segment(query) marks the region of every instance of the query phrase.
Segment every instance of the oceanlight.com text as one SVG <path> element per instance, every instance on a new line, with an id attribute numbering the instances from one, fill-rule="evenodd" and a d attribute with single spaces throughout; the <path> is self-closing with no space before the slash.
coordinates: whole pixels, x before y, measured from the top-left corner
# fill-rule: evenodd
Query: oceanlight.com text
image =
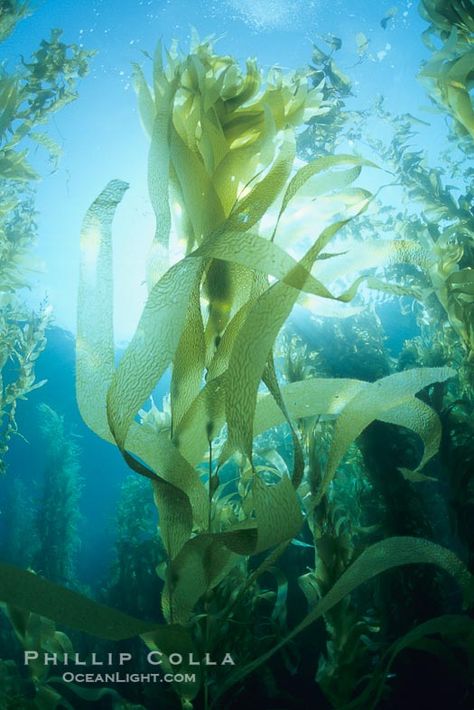
<path id="1" fill-rule="evenodd" d="M 67 671 L 62 676 L 62 680 L 67 683 L 170 683 L 196 683 L 196 675 L 191 673 L 124 673 L 120 672 L 106 673 L 76 673 Z"/>

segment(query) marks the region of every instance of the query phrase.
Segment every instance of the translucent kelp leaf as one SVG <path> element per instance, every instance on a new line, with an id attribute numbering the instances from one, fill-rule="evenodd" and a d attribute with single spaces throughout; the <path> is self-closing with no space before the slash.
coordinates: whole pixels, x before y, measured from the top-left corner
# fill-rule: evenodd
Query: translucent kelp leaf
<path id="1" fill-rule="evenodd" d="M 228 443 L 221 456 L 221 462 L 235 448 L 239 448 L 252 461 L 253 418 L 256 404 L 258 386 L 271 349 L 280 329 L 289 315 L 298 296 L 298 289 L 304 288 L 304 277 L 296 276 L 296 282 L 293 289 L 282 282 L 276 283 L 263 293 L 251 308 L 244 324 L 238 333 L 229 363 L 226 385 L 226 417 L 228 425 Z M 324 230 L 299 263 L 305 269 L 310 270 L 316 258 L 346 221 L 340 221 Z M 350 300 L 356 291 L 352 288 L 353 293 L 341 295 L 341 300 Z M 369 200 L 365 200 L 362 204 L 361 211 Z"/>
<path id="2" fill-rule="evenodd" d="M 434 455 L 438 452 L 441 439 L 442 429 L 440 420 L 436 412 L 421 400 L 414 397 L 401 406 L 392 408 L 380 414 L 379 419 L 384 422 L 403 426 L 415 432 L 422 440 L 424 447 L 424 452 L 422 458 L 415 471 L 410 473 L 408 468 L 402 471 L 407 478 L 411 476 L 411 480 L 425 480 L 428 478 L 419 472 Z"/>
<path id="3" fill-rule="evenodd" d="M 135 333 L 112 379 L 107 398 L 109 424 L 119 447 L 124 448 L 129 428 L 139 409 L 149 396 L 170 363 L 176 351 L 186 318 L 186 311 L 189 299 L 201 274 L 202 265 L 201 260 L 187 258 L 172 266 L 151 290 Z"/>
<path id="4" fill-rule="evenodd" d="M 267 174 L 253 186 L 249 193 L 244 197 L 238 200 L 226 224 L 226 228 L 237 230 L 246 230 L 251 228 L 263 217 L 274 202 L 285 185 L 291 172 L 295 155 L 295 139 L 292 131 L 287 131 L 284 135 L 282 144 Z"/>
<path id="5" fill-rule="evenodd" d="M 171 163 L 183 200 L 183 206 L 193 226 L 194 239 L 197 245 L 201 243 L 204 235 L 212 233 L 219 225 L 224 223 L 226 216 L 212 179 L 208 174 L 203 163 L 183 140 L 176 130 L 171 129 Z M 189 244 L 188 249 L 192 248 L 193 244 Z"/>
<path id="6" fill-rule="evenodd" d="M 224 378 L 222 374 L 208 382 L 195 399 L 183 418 L 174 434 L 174 440 L 185 458 L 193 465 L 198 465 L 209 446 L 209 435 L 216 436 L 222 428 L 225 422 L 224 382 Z"/>
<path id="7" fill-rule="evenodd" d="M 411 564 L 435 564 L 452 576 L 460 585 L 466 605 L 472 603 L 474 596 L 474 579 L 462 562 L 448 549 L 424 539 L 406 536 L 408 537 L 392 537 L 374 544 L 365 550 L 340 577 L 331 589 L 294 629 L 281 641 L 266 653 L 245 666 L 241 667 L 226 680 L 219 689 L 219 697 L 230 687 L 240 681 L 267 661 L 289 641 L 328 611 L 360 585 L 385 571 L 397 566 Z"/>
<path id="8" fill-rule="evenodd" d="M 107 393 L 114 371 L 112 252 L 111 224 L 117 207 L 129 185 L 117 179 L 110 182 L 93 203 L 87 212 L 82 226 L 80 242 L 81 256 L 79 282 L 76 357 L 76 383 L 77 401 L 81 415 L 87 426 L 104 439 L 113 442 L 107 420 L 106 403 Z"/>
<path id="9" fill-rule="evenodd" d="M 363 242 L 363 246 L 359 243 L 350 246 L 344 254 L 337 255 L 330 259 L 318 263 L 317 275 L 325 284 L 329 284 L 339 278 L 351 276 L 363 270 L 371 268 L 388 266 L 399 263 L 406 263 L 415 265 L 426 271 L 435 263 L 435 256 L 418 243 L 406 240 L 397 240 L 393 241 L 383 240 L 369 240 Z"/>
<path id="10" fill-rule="evenodd" d="M 290 202 L 305 184 L 309 180 L 315 175 L 333 168 L 348 165 L 354 165 L 356 170 L 350 173 L 344 185 L 348 184 L 358 177 L 362 166 L 378 167 L 374 163 L 358 157 L 349 155 L 341 155 L 337 156 L 325 156 L 314 160 L 300 168 L 289 183 L 284 195 L 283 200 L 274 230 L 273 237 L 277 230 L 280 218 Z M 327 177 L 328 182 L 325 189 L 323 181 L 320 190 L 323 191 L 329 191 L 334 189 L 331 183 L 331 175 Z"/>
<path id="11" fill-rule="evenodd" d="M 155 504 L 159 514 L 159 523 L 160 537 L 170 560 L 175 559 L 191 535 L 192 531 L 192 527 L 193 513 L 189 498 L 185 493 L 173 486 L 168 486 L 162 482 L 153 482 Z"/>
<path id="12" fill-rule="evenodd" d="M 167 431 L 157 435 L 144 427 L 133 423 L 127 442 L 127 448 L 151 466 L 151 471 L 130 455 L 126 452 L 121 452 L 129 466 L 138 473 L 151 478 L 154 489 L 154 495 L 159 514 L 160 534 L 170 559 L 175 558 L 189 537 L 194 527 L 201 530 L 207 527 L 209 504 L 208 493 L 197 472 L 180 453 L 170 440 Z M 152 471 L 156 471 L 160 475 L 152 475 Z"/>
<path id="13" fill-rule="evenodd" d="M 211 257 L 240 264 L 250 269 L 256 269 L 283 281 L 287 284 L 303 290 L 314 295 L 330 298 L 331 294 L 322 283 L 318 281 L 300 264 L 276 244 L 253 233 L 249 232 L 242 233 L 225 229 L 207 239 L 201 247 L 195 251 L 192 255 Z"/>
<path id="14" fill-rule="evenodd" d="M 277 484 L 267 485 L 255 475 L 252 485 L 253 504 L 255 508 L 255 520 L 245 522 L 241 525 L 223 533 L 203 534 L 188 540 L 171 566 L 169 578 L 164 591 L 164 614 L 169 620 L 180 623 L 187 623 L 197 601 L 210 589 L 217 585 L 240 559 L 238 555 L 256 554 L 293 537 L 298 533 L 303 522 L 299 504 L 290 479 L 284 475 Z"/>
<path id="15" fill-rule="evenodd" d="M 179 451 L 169 437 L 169 433 L 165 431 L 158 433 L 143 426 L 133 423 L 127 436 L 126 445 L 127 449 L 142 460 L 154 471 L 158 473 L 160 477 L 187 495 L 191 504 L 194 522 L 199 529 L 203 529 L 207 525 L 209 504 L 208 499 L 208 493 L 197 472 L 189 462 Z M 183 516 L 183 525 L 187 524 L 187 516 Z"/>
<path id="16" fill-rule="evenodd" d="M 295 419 L 311 416 L 326 415 L 338 415 L 350 400 L 363 389 L 367 383 L 357 380 L 340 378 L 336 379 L 322 378 L 309 378 L 282 387 L 282 394 L 290 416 Z M 265 395 L 258 399 L 254 421 L 254 437 L 271 427 L 276 426 L 284 422 L 284 417 L 279 407 L 270 395 Z"/>
<path id="17" fill-rule="evenodd" d="M 140 66 L 134 63 L 133 68 L 133 80 L 134 86 L 138 99 L 138 107 L 140 116 L 143 126 L 149 137 L 153 136 L 152 135 L 156 109 L 155 102 L 142 70 Z"/>
<path id="18" fill-rule="evenodd" d="M 325 493 L 330 482 L 334 476 L 337 468 L 348 447 L 373 420 L 382 418 L 384 413 L 397 407 L 401 407 L 423 388 L 435 382 L 443 382 L 457 373 L 451 368 L 424 368 L 408 370 L 393 374 L 367 385 L 349 401 L 342 411 L 336 423 L 332 442 L 328 457 L 327 468 L 318 497 L 319 501 Z M 407 426 L 415 412 L 411 411 L 406 420 Z M 422 416 L 426 412 L 421 407 L 416 414 Z"/>
<path id="19" fill-rule="evenodd" d="M 173 363 L 171 386 L 170 390 L 171 398 L 172 426 L 174 430 L 198 393 L 201 385 L 205 361 L 205 348 L 204 329 L 201 311 L 200 298 L 200 280 L 196 279 L 194 289 L 190 295 L 187 307 L 186 320 Z"/>
<path id="20" fill-rule="evenodd" d="M 171 155 L 170 140 L 173 106 L 177 85 L 177 81 L 163 83 L 163 89 L 160 95 L 156 95 L 154 104 L 155 110 L 151 132 L 151 140 L 148 157 L 148 190 L 156 221 L 155 232 L 148 263 L 148 271 L 147 275 L 149 288 L 153 286 L 169 266 L 167 255 L 171 225 L 171 217 L 169 199 L 169 188 Z M 147 105 L 141 108 L 143 112 L 151 110 L 150 101 L 144 87 L 139 94 Z M 147 122 L 151 119 L 146 117 Z"/>
<path id="21" fill-rule="evenodd" d="M 253 480 L 252 491 L 257 527 L 257 539 L 255 548 L 253 552 L 257 553 L 267 549 L 285 540 L 292 539 L 300 530 L 303 520 L 297 497 L 291 481 L 285 474 L 275 485 L 265 485 L 257 475 Z"/>
<path id="22" fill-rule="evenodd" d="M 293 446 L 293 472 L 291 478 L 293 487 L 297 489 L 303 479 L 305 463 L 303 449 L 299 438 L 294 427 L 282 395 L 276 372 L 273 354 L 271 353 L 269 357 L 262 376 L 262 380 L 281 411 L 290 429 Z"/>
<path id="23" fill-rule="evenodd" d="M 158 476 L 131 455 L 126 450 L 121 450 L 122 456 L 129 467 L 137 473 L 150 479 L 154 487 L 155 501 L 159 512 L 161 536 L 170 560 L 177 555 L 191 534 L 193 525 L 193 513 L 189 497 L 179 488 Z"/>
<path id="24" fill-rule="evenodd" d="M 181 288 L 192 290 L 193 279 L 199 279 L 200 259 L 194 259 L 189 264 L 188 281 L 186 275 L 188 263 L 179 262 L 155 287 L 149 297 L 138 330 L 124 358 L 125 368 L 130 367 L 135 374 L 123 379 L 123 368 L 114 373 L 114 350 L 112 316 L 113 308 L 111 223 L 115 209 L 127 187 L 125 183 L 112 181 L 87 211 L 81 234 L 81 258 L 77 350 L 77 395 L 79 408 L 84 421 L 96 434 L 113 443 L 117 443 L 128 464 L 136 471 L 153 480 L 163 522 L 163 534 L 170 544 L 169 554 L 176 554 L 190 535 L 193 525 L 193 516 L 188 490 L 196 507 L 195 517 L 201 524 L 205 497 L 196 472 L 183 461 L 169 439 L 158 448 L 149 431 L 132 421 L 147 396 L 136 406 L 138 392 L 129 389 L 141 375 L 134 369 L 134 358 L 138 359 L 137 370 L 143 367 L 150 376 L 157 375 L 153 383 L 146 379 L 152 390 L 171 358 L 163 365 L 163 358 L 167 358 L 166 337 L 162 341 L 168 323 L 170 338 L 168 348 L 179 341 L 179 317 L 173 316 L 173 308 L 178 307 L 184 321 L 188 292 L 181 301 L 176 296 L 177 306 L 174 301 L 175 290 L 169 282 L 177 272 Z M 164 319 L 160 321 L 165 330 L 160 334 L 153 328 L 155 299 L 159 301 L 162 309 L 156 308 L 158 315 L 165 311 Z M 155 367 L 163 366 L 162 370 L 150 367 L 147 358 L 154 355 L 153 347 L 157 348 L 161 356 L 152 361 Z M 151 467 L 151 471 L 125 451 L 126 444 L 130 451 Z M 125 393 L 119 394 L 118 407 L 113 395 L 123 382 Z M 160 303 L 164 290 L 169 297 Z M 109 428 L 111 422 L 113 433 Z"/>

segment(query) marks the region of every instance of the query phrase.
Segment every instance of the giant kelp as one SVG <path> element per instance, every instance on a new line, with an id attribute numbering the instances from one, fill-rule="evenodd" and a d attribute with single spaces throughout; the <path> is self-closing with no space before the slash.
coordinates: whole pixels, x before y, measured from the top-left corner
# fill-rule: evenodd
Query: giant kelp
<path id="1" fill-rule="evenodd" d="M 46 343 L 45 331 L 51 319 L 50 307 L 45 302 L 34 311 L 26 305 L 21 290 L 29 285 L 31 274 L 41 266 L 31 253 L 36 237 L 36 217 L 34 207 L 34 194 L 30 184 L 39 177 L 29 161 L 28 141 L 44 146 L 52 158 L 57 159 L 59 150 L 53 141 L 37 128 L 46 123 L 56 111 L 77 97 L 75 90 L 77 79 L 86 73 L 91 53 L 74 45 L 68 45 L 61 41 L 61 32 L 55 29 L 49 41 L 45 40 L 28 62 L 24 62 L 10 75 L 3 65 L 0 70 L 0 184 L 2 197 L 0 203 L 0 362 L 0 473 L 5 467 L 4 460 L 12 437 L 17 431 L 15 414 L 18 402 L 43 383 L 35 382 L 34 366 Z M 22 2 L 4 2 L 0 8 L 0 40 L 4 40 L 27 11 L 27 4 Z"/>
<path id="2" fill-rule="evenodd" d="M 424 34 L 426 42 L 433 53 L 429 61 L 423 66 L 420 77 L 426 85 L 433 100 L 449 112 L 454 119 L 457 130 L 462 134 L 474 139 L 474 113 L 471 94 L 474 78 L 474 55 L 473 42 L 474 34 L 473 5 L 471 0 L 422 0 L 420 10 L 423 17 L 430 22 L 430 27 Z M 436 46 L 431 37 L 437 35 L 442 41 L 441 49 Z"/>
<path id="3" fill-rule="evenodd" d="M 295 162 L 295 129 L 309 117 L 327 112 L 329 97 L 302 72 L 287 76 L 275 69 L 264 78 L 254 61 L 243 72 L 233 58 L 216 55 L 211 41 L 195 42 L 185 57 L 174 46 L 163 63 L 161 47 L 155 54 L 151 87 L 140 69 L 136 68 L 136 83 L 143 123 L 151 138 L 148 171 L 150 196 L 157 222 L 148 262 L 148 297 L 133 339 L 116 367 L 113 333 L 112 220 L 127 187 L 122 181 L 112 181 L 89 208 L 83 224 L 77 355 L 77 396 L 84 421 L 100 436 L 116 445 L 130 468 L 151 481 L 159 514 L 159 532 L 168 558 L 159 570 L 165 581 L 161 601 L 166 624 L 145 622 L 94 602 L 28 572 L 4 565 L 1 569 L 0 599 L 83 631 L 114 641 L 141 635 L 149 646 L 164 652 L 214 652 L 222 646 L 222 628 L 242 622 L 242 603 L 249 600 L 246 621 L 251 626 L 253 607 L 266 600 L 255 584 L 266 572 L 275 575 L 277 590 L 271 621 L 281 620 L 286 590 L 283 573 L 271 572 L 284 550 L 310 519 L 316 556 L 312 577 L 319 579 L 319 598 L 302 585 L 309 611 L 288 633 L 282 623 L 267 624 L 275 632 L 271 639 L 255 635 L 245 645 L 245 663 L 219 685 L 210 683 L 205 666 L 196 673 L 196 680 L 176 687 L 186 708 L 204 685 L 203 704 L 220 703 L 223 693 L 269 659 L 321 616 L 330 630 L 330 610 L 360 584 L 398 565 L 425 563 L 438 565 L 460 582 L 466 606 L 472 603 L 472 578 L 452 552 L 426 540 L 398 536 L 367 547 L 361 554 L 339 555 L 337 571 L 325 557 L 319 514 L 337 523 L 327 500 L 350 445 L 374 419 L 408 427 L 421 439 L 425 451 L 408 476 L 423 478 L 422 467 L 437 453 L 441 424 L 435 410 L 415 395 L 429 384 L 446 382 L 456 374 L 450 367 L 414 368 L 369 382 L 353 379 L 313 377 L 283 385 L 273 356 L 276 338 L 302 291 L 319 298 L 322 305 L 353 300 L 370 267 L 408 262 L 428 276 L 438 263 L 436 255 L 413 239 L 365 243 L 358 264 L 325 251 L 333 238 L 374 201 L 369 192 L 352 185 L 370 161 L 351 155 L 323 155 L 298 168 Z M 305 468 L 320 452 L 304 448 L 299 422 L 308 418 L 336 419 L 319 478 Z M 290 434 L 292 471 L 275 464 L 279 457 L 255 446 L 256 436 L 283 422 Z M 170 365 L 172 372 L 169 413 L 141 409 Z M 295 208 L 310 205 L 313 221 L 305 221 L 306 253 L 298 262 L 287 248 L 299 230 Z M 372 287 L 398 290 L 373 279 Z M 348 280 L 342 291 L 337 284 L 340 276 Z M 233 488 L 229 476 L 239 478 Z"/>
<path id="4" fill-rule="evenodd" d="M 46 459 L 43 475 L 41 502 L 36 515 L 35 526 L 38 542 L 38 548 L 32 562 L 32 568 L 41 571 L 49 580 L 68 585 L 73 584 L 75 576 L 75 565 L 77 552 L 80 545 L 80 539 L 78 535 L 78 524 L 80 519 L 79 504 L 81 485 L 79 470 L 79 447 L 65 428 L 64 418 L 45 404 L 39 406 L 39 427 L 43 437 Z"/>
<path id="5" fill-rule="evenodd" d="M 345 405 L 347 382 L 310 379 L 293 395 L 278 383 L 272 357 L 273 343 L 302 289 L 325 299 L 352 300 L 361 278 L 336 297 L 310 270 L 331 239 L 351 218 L 350 212 L 325 227 L 298 263 L 284 251 L 285 235 L 281 218 L 315 176 L 317 195 L 351 183 L 367 161 L 346 155 L 318 158 L 291 176 L 294 153 L 292 123 L 321 107 L 318 91 L 308 89 L 303 74 L 288 78 L 272 73 L 260 89 L 261 76 L 251 63 L 244 77 L 231 58 L 215 56 L 210 42 L 197 44 L 186 58 L 173 51 L 164 67 L 160 48 L 154 62 L 154 82 L 151 90 L 137 69 L 137 84 L 143 121 L 150 134 L 149 185 L 157 222 L 149 263 L 149 296 L 136 332 L 117 369 L 114 365 L 111 280 L 111 219 L 127 185 L 116 181 L 109 185 L 90 208 L 83 227 L 78 344 L 78 399 L 85 422 L 103 437 L 116 443 L 131 468 L 152 480 L 160 518 L 160 532 L 168 554 L 168 569 L 162 603 L 167 620 L 189 625 L 195 605 L 238 564 L 239 556 L 261 552 L 292 538 L 302 525 L 296 491 L 303 477 L 301 445 L 293 428 L 294 474 L 264 482 L 253 465 L 253 436 L 278 422 L 321 413 L 339 414 L 326 472 L 313 505 L 321 500 L 348 445 L 374 417 L 412 427 L 427 443 L 422 466 L 437 449 L 441 430 L 434 412 L 412 396 L 428 383 L 454 375 L 451 370 L 405 372 L 371 384 L 355 383 Z M 234 498 L 233 524 L 224 525 L 217 515 L 223 465 L 236 450 L 250 462 L 251 475 Z M 170 363 L 172 368 L 170 429 L 139 426 L 134 417 Z M 432 259 L 414 243 L 401 242 L 368 249 L 366 259 L 413 262 L 429 269 Z M 208 451 L 207 490 L 194 468 Z M 267 237 L 258 235 L 259 222 L 274 210 L 275 218 Z M 351 216 L 366 208 L 371 195 L 358 189 L 359 202 Z M 257 400 L 261 380 L 270 391 L 264 400 Z M 227 436 L 216 442 L 225 424 Z M 170 216 L 170 201 L 178 215 Z M 264 275 L 278 279 L 272 285 Z"/>

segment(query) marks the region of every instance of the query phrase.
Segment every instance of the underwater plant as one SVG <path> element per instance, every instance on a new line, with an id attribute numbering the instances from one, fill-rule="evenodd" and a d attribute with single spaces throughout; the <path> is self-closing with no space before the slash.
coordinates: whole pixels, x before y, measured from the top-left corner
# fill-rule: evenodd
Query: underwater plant
<path id="1" fill-rule="evenodd" d="M 291 201 L 304 200 L 304 187 L 310 195 L 330 193 L 353 182 L 367 161 L 352 156 L 324 156 L 304 166 L 293 175 L 294 137 L 291 125 L 318 111 L 318 92 L 309 88 L 304 74 L 287 78 L 273 71 L 261 88 L 261 76 L 250 62 L 244 77 L 233 60 L 216 56 L 209 41 L 193 46 L 187 58 L 173 49 L 165 67 L 161 59 L 161 47 L 154 59 L 153 88 L 150 90 L 140 70 L 136 76 L 142 120 L 151 137 L 148 169 L 150 196 L 158 223 L 148 263 L 149 296 L 133 339 L 115 370 L 111 291 L 111 220 L 127 186 L 119 181 L 111 182 L 87 213 L 81 237 L 82 258 L 77 351 L 77 397 L 84 420 L 97 434 L 117 445 L 129 467 L 153 481 L 160 531 L 168 559 L 161 607 L 168 623 L 196 627 L 195 637 L 209 641 L 209 595 L 240 563 L 241 558 L 273 548 L 272 563 L 301 527 L 303 520 L 296 491 L 303 480 L 304 451 L 291 421 L 306 416 L 338 414 L 326 468 L 310 507 L 320 504 L 349 445 L 374 418 L 413 428 L 426 444 L 418 472 L 439 448 L 440 424 L 434 412 L 413 395 L 438 378 L 443 381 L 455 373 L 448 368 L 404 371 L 374 382 L 312 378 L 280 387 L 271 354 L 275 339 L 296 301 L 300 289 L 329 300 L 351 301 L 362 279 L 356 279 L 345 292 L 336 296 L 311 274 L 312 266 L 331 239 L 355 215 L 368 205 L 371 195 L 360 189 L 355 191 L 356 207 L 333 223 L 329 223 L 298 264 L 283 250 L 288 227 L 284 220 Z M 285 420 L 292 431 L 294 470 L 267 482 L 257 472 L 252 444 L 255 435 Z M 138 411 L 168 367 L 172 363 L 170 426 L 163 427 L 163 414 L 156 418 L 156 427 L 137 423 Z M 242 484 L 233 498 L 234 524 L 224 526 L 218 515 L 224 465 L 236 451 Z M 387 244 L 384 258 L 425 264 L 425 257 L 414 243 Z M 195 468 L 207 454 L 207 477 L 203 480 Z M 187 703 L 198 692 L 198 687 L 179 689 Z M 228 687 L 246 674 L 241 670 L 223 684 Z M 204 597 L 204 610 L 193 620 L 194 609 Z M 258 389 L 262 380 L 270 393 L 258 398 Z M 327 258 L 316 272 L 344 257 Z M 207 679 L 204 679 L 204 698 L 207 706 Z M 196 636 L 202 618 L 205 630 Z M 221 430 L 226 425 L 226 436 L 220 441 Z M 271 284 L 264 274 L 278 280 Z"/>
<path id="2" fill-rule="evenodd" d="M 473 578 L 453 552 L 423 538 L 396 535 L 357 550 L 331 499 L 356 439 L 376 420 L 411 430 L 421 443 L 405 475 L 423 479 L 423 468 L 437 453 L 441 437 L 439 414 L 417 393 L 455 378 L 452 367 L 417 367 L 365 378 L 324 376 L 295 358 L 290 375 L 284 383 L 275 356 L 277 337 L 299 298 L 315 298 L 324 307 L 337 303 L 343 309 L 364 283 L 405 293 L 406 289 L 367 276 L 366 269 L 406 262 L 428 272 L 434 261 L 416 240 L 371 240 L 355 256 L 325 251 L 331 241 L 374 202 L 372 194 L 352 184 L 371 162 L 352 155 L 322 155 L 303 165 L 296 161 L 296 134 L 307 119 L 326 111 L 329 99 L 304 71 L 287 75 L 276 69 L 264 77 L 253 60 L 244 72 L 233 58 L 216 54 L 212 42 L 195 40 L 187 56 L 173 46 L 164 63 L 160 47 L 154 58 L 151 88 L 140 68 L 135 71 L 142 121 L 151 138 L 148 169 L 150 199 L 157 219 L 147 266 L 148 296 L 134 337 L 116 366 L 113 330 L 112 219 L 128 185 L 118 180 L 110 182 L 86 213 L 81 236 L 81 263 L 77 347 L 77 398 L 83 419 L 94 432 L 117 447 L 130 469 L 150 481 L 158 513 L 159 533 L 166 557 L 157 571 L 163 580 L 161 608 L 164 624 L 132 617 L 30 572 L 7 564 L 0 565 L 0 601 L 112 642 L 140 637 L 150 649 L 203 656 L 229 645 L 234 627 L 238 666 L 214 676 L 204 664 L 192 667 L 194 678 L 173 687 L 183 706 L 222 707 L 226 693 L 280 652 L 287 669 L 297 666 L 291 657 L 295 637 L 323 617 L 329 632 L 326 660 L 319 663 L 328 698 L 348 700 L 349 686 L 335 692 L 331 666 L 348 656 L 348 624 L 361 622 L 348 599 L 337 613 L 337 605 L 368 580 L 401 565 L 435 565 L 458 581 L 465 608 L 473 604 Z M 310 545 L 312 579 L 317 578 L 317 594 L 306 594 L 308 608 L 295 619 L 285 615 L 290 590 L 282 566 L 289 545 L 296 549 Z M 286 429 L 290 449 L 287 466 L 277 449 L 257 437 L 282 424 Z M 171 372 L 169 407 L 142 409 L 169 368 Z M 396 647 L 392 648 L 369 695 L 379 694 Z M 370 624 L 368 616 L 353 637 L 363 666 L 360 640 Z M 309 446 L 310 421 L 334 421 L 315 432 Z M 191 668 L 184 659 L 180 671 Z M 341 292 L 339 278 L 347 281 Z"/>
<path id="3" fill-rule="evenodd" d="M 471 0 L 421 0 L 420 13 L 431 24 L 424 34 L 425 43 L 433 53 L 429 61 L 425 63 L 419 75 L 434 102 L 441 106 L 453 117 L 456 130 L 461 136 L 465 136 L 472 141 L 474 137 L 474 111 L 472 97 L 474 70 L 474 14 Z M 443 42 L 439 49 L 432 40 L 433 34 Z"/>
<path id="4" fill-rule="evenodd" d="M 160 542 L 155 518 L 157 513 L 154 508 L 152 491 L 148 480 L 141 477 L 128 477 L 122 485 L 120 498 L 117 506 L 115 523 L 116 527 L 115 550 L 115 558 L 107 578 L 104 597 L 108 604 L 120 606 L 129 613 L 146 618 L 153 618 L 156 613 L 156 599 L 160 592 L 161 583 L 156 571 L 163 562 L 164 554 Z"/>
<path id="5" fill-rule="evenodd" d="M 26 305 L 22 290 L 29 285 L 30 274 L 41 266 L 32 253 L 36 237 L 36 227 L 32 184 L 39 176 L 28 161 L 29 148 L 25 146 L 28 141 L 44 146 L 53 160 L 58 158 L 59 148 L 46 134 L 37 130 L 39 126 L 47 122 L 55 112 L 77 97 L 75 90 L 77 79 L 85 75 L 91 53 L 74 45 L 67 45 L 61 41 L 61 31 L 54 30 L 49 41 L 44 40 L 29 62 L 24 61 L 9 75 L 3 65 L 0 70 L 0 371 L 0 473 L 5 471 L 5 458 L 12 436 L 17 433 L 16 410 L 18 402 L 44 383 L 35 381 L 34 364 L 46 345 L 45 332 L 51 320 L 51 310 L 47 303 L 42 303 L 36 312 Z M 28 11 L 27 3 L 14 1 L 0 3 L 0 41 L 4 40 Z"/>
<path id="6" fill-rule="evenodd" d="M 43 404 L 38 406 L 39 416 L 39 426 L 44 442 L 46 457 L 41 493 L 41 499 L 36 514 L 35 527 L 38 544 L 32 563 L 32 568 L 53 581 L 70 586 L 75 584 L 75 560 L 80 543 L 78 532 L 78 524 L 80 519 L 79 504 L 81 485 L 79 459 L 80 448 L 65 430 L 64 418 L 47 405 Z"/>

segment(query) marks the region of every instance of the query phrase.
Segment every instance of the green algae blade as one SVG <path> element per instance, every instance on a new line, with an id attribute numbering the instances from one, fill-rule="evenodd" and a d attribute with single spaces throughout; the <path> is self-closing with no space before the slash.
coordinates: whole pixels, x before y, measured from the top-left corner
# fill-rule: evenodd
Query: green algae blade
<path id="1" fill-rule="evenodd" d="M 279 482 L 273 485 L 266 485 L 256 476 L 252 487 L 252 493 L 254 502 L 257 528 L 257 538 L 254 553 L 261 552 L 273 546 L 296 536 L 302 526 L 303 520 L 297 497 L 291 481 L 287 476 L 282 476 Z"/>
<path id="2" fill-rule="evenodd" d="M 406 427 L 416 433 L 423 442 L 424 452 L 421 460 L 413 472 L 408 469 L 400 469 L 406 477 L 412 476 L 411 480 L 425 480 L 428 478 L 419 472 L 433 456 L 438 452 L 441 439 L 442 431 L 441 422 L 436 412 L 421 400 L 415 397 L 409 400 L 399 407 L 391 408 L 379 415 L 380 421 Z"/>
<path id="3" fill-rule="evenodd" d="M 162 598 L 163 611 L 167 619 L 182 624 L 187 623 L 191 617 L 194 607 L 200 598 L 209 590 L 216 586 L 237 563 L 240 558 L 225 546 L 218 536 L 203 534 L 188 541 L 172 564 L 168 578 L 176 581 L 172 583 L 166 582 Z"/>
<path id="4" fill-rule="evenodd" d="M 172 430 L 178 426 L 183 416 L 199 392 L 202 381 L 205 362 L 205 342 L 204 329 L 200 301 L 200 280 L 196 280 L 188 302 L 186 319 L 181 336 L 173 362 L 172 377 L 170 391 L 172 419 Z"/>
<path id="5" fill-rule="evenodd" d="M 287 476 L 283 476 L 277 484 L 267 485 L 255 475 L 252 485 L 252 502 L 255 512 L 255 519 L 245 521 L 224 532 L 218 533 L 204 533 L 187 541 L 171 564 L 169 577 L 166 583 L 163 598 L 163 608 L 166 618 L 183 624 L 188 622 L 199 599 L 209 590 L 216 586 L 240 560 L 242 555 L 253 555 L 290 540 L 300 531 L 303 521 L 299 503 L 291 481 Z"/>
<path id="6" fill-rule="evenodd" d="M 353 275 L 363 270 L 403 263 L 412 264 L 427 272 L 435 260 L 433 255 L 419 243 L 407 240 L 367 240 L 361 244 L 350 244 L 348 249 L 343 254 L 339 254 L 318 264 L 318 278 L 328 284 L 339 278 Z M 376 285 L 375 279 L 372 284 Z"/>
<path id="7" fill-rule="evenodd" d="M 51 582 L 33 573 L 5 563 L 0 563 L 0 602 L 7 604 L 14 608 L 33 613 L 74 630 L 88 634 L 98 638 L 116 642 L 141 636 L 150 648 L 159 649 L 165 656 L 178 652 L 183 654 L 183 662 L 179 667 L 179 671 L 186 672 L 192 670 L 195 674 L 195 682 L 186 681 L 179 690 L 180 695 L 192 698 L 198 693 L 201 681 L 199 667 L 188 668 L 187 658 L 189 654 L 196 654 L 196 649 L 188 630 L 177 624 L 169 624 L 165 625 L 144 621 L 92 600 L 81 594 Z"/>
<path id="8" fill-rule="evenodd" d="M 203 529 L 207 524 L 208 516 L 208 493 L 197 472 L 169 438 L 169 432 L 157 432 L 144 426 L 133 423 L 128 435 L 126 445 L 128 450 L 145 462 L 150 469 L 159 473 L 159 477 L 180 491 L 186 494 L 191 504 L 194 523 L 199 529 Z M 187 516 L 183 516 L 182 525 L 187 520 Z M 158 480 L 158 476 L 154 476 L 153 481 Z"/>
<path id="9" fill-rule="evenodd" d="M 273 204 L 284 187 L 289 177 L 295 156 L 295 141 L 292 131 L 287 131 L 281 146 L 268 172 L 250 191 L 247 195 L 238 201 L 228 220 L 227 225 L 233 229 L 240 229 L 244 231 L 254 226 L 266 213 Z"/>
<path id="10" fill-rule="evenodd" d="M 259 382 L 272 347 L 278 333 L 291 312 L 300 290 L 304 288 L 305 281 L 304 272 L 294 273 L 295 280 L 291 288 L 283 282 L 278 282 L 266 290 L 252 306 L 245 322 L 237 335 L 228 366 L 226 388 L 226 417 L 228 425 L 228 443 L 221 456 L 221 462 L 237 447 L 252 461 L 253 422 Z M 342 220 L 325 229 L 298 264 L 298 268 L 310 271 L 319 254 L 348 220 Z M 355 293 L 357 283 L 346 293 L 339 297 L 340 300 L 350 300 Z M 357 213 L 363 211 L 372 197 L 367 197 L 361 202 Z"/>
<path id="11" fill-rule="evenodd" d="M 138 64 L 133 64 L 133 84 L 138 100 L 138 107 L 141 120 L 144 128 L 150 138 L 152 134 L 156 110 L 155 102 L 142 70 Z"/>

